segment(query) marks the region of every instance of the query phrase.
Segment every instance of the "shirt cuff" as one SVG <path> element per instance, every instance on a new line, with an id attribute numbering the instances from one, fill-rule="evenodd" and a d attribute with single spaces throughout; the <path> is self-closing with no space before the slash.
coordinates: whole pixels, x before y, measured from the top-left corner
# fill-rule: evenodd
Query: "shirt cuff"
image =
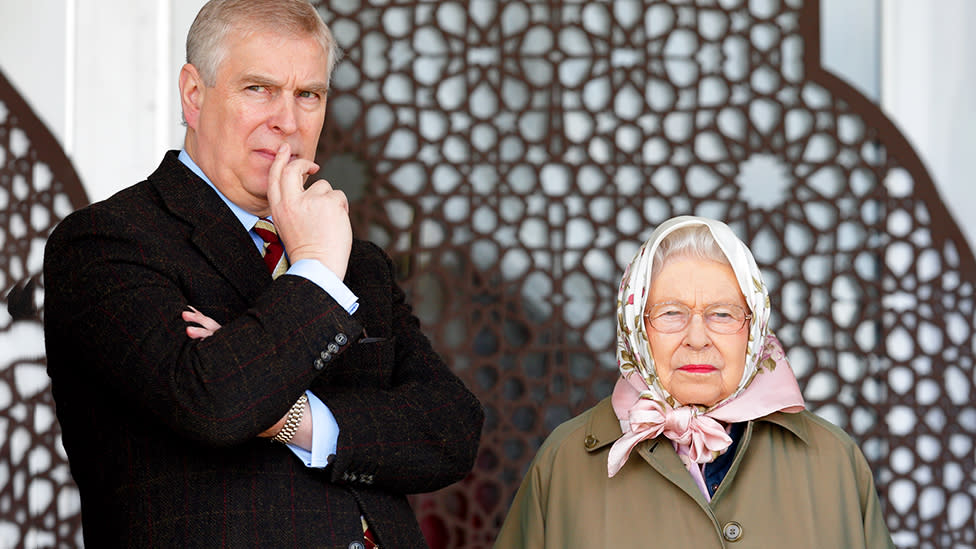
<path id="1" fill-rule="evenodd" d="M 329 457 L 336 453 L 339 428 L 332 412 L 321 400 L 310 391 L 306 391 L 306 395 L 309 401 L 311 411 L 313 430 L 311 452 L 293 444 L 287 444 L 288 448 L 308 467 L 315 468 L 325 468 L 329 462 Z"/>
<path id="2" fill-rule="evenodd" d="M 342 281 L 334 272 L 315 259 L 302 259 L 291 265 L 285 274 L 300 276 L 309 280 L 317 285 L 325 291 L 351 315 L 358 309 L 358 298 Z"/>

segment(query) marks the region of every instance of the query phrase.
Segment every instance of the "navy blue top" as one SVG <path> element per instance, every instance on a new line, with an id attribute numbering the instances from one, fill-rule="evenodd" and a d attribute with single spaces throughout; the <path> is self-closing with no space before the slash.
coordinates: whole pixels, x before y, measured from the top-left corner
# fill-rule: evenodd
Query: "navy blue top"
<path id="1" fill-rule="evenodd" d="M 704 465 L 704 480 L 710 496 L 714 496 L 722 481 L 728 472 L 734 459 L 739 442 L 744 432 L 745 423 L 733 423 L 729 433 L 732 442 L 727 451 L 719 456 L 713 461 Z"/>

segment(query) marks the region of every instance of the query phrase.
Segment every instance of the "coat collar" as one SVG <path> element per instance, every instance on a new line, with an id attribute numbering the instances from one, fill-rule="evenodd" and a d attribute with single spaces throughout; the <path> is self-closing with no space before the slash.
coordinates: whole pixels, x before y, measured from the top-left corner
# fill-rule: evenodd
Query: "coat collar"
<path id="1" fill-rule="evenodd" d="M 672 446 L 666 438 L 662 436 L 641 442 L 634 449 L 646 462 L 703 506 L 708 506 L 706 502 Z M 585 426 L 583 442 L 585 450 L 591 453 L 611 444 L 623 435 L 621 428 L 612 406 L 609 396 L 596 405 Z"/>
<path id="2" fill-rule="evenodd" d="M 179 160 L 177 151 L 168 151 L 157 169 L 147 179 L 158 194 L 165 207 L 175 216 L 192 227 L 190 240 L 208 260 L 216 270 L 246 298 L 252 298 L 260 294 L 271 279 L 251 238 L 231 211 L 209 185 L 201 179 Z M 252 257 L 253 261 L 245 260 Z"/>
<path id="3" fill-rule="evenodd" d="M 620 422 L 614 412 L 609 397 L 602 400 L 593 407 L 593 412 L 587 419 L 583 437 L 583 446 L 587 452 L 594 452 L 614 442 L 624 434 L 620 429 Z M 767 415 L 753 421 L 763 421 L 777 425 L 792 433 L 799 439 L 808 444 L 810 443 L 810 429 L 802 414 L 778 412 Z"/>
<path id="4" fill-rule="evenodd" d="M 809 422 L 804 419 L 803 413 L 792 413 L 777 412 L 757 419 L 757 422 L 762 421 L 772 423 L 781 427 L 789 431 L 806 444 L 810 444 L 811 436 L 809 429 Z"/>
<path id="5" fill-rule="evenodd" d="M 703 508 L 707 508 L 708 504 L 667 439 L 662 436 L 642 442 L 634 449 L 644 460 L 683 491 L 698 502 Z M 609 396 L 598 403 L 586 421 L 583 440 L 584 449 L 589 453 L 593 453 L 611 444 L 623 435 L 621 428 L 612 406 Z M 739 452 L 748 452 L 748 444 L 755 422 L 767 422 L 776 425 L 790 432 L 805 443 L 809 444 L 810 438 L 809 428 L 801 413 L 790 413 L 776 412 L 749 422 Z M 736 455 L 736 463 L 742 458 Z"/>
<path id="6" fill-rule="evenodd" d="M 616 417 L 609 397 L 599 402 L 594 408 L 587 421 L 585 426 L 583 442 L 585 450 L 591 453 L 611 444 L 623 435 L 620 424 Z"/>
<path id="7" fill-rule="evenodd" d="M 587 421 L 585 427 L 583 443 L 586 451 L 591 453 L 611 444 L 623 435 L 620 424 L 613 410 L 610 398 L 608 397 L 599 402 L 594 408 Z M 810 436 L 808 424 L 799 413 L 790 413 L 776 412 L 753 421 L 760 422 L 769 422 L 784 428 L 806 443 L 810 442 Z"/>

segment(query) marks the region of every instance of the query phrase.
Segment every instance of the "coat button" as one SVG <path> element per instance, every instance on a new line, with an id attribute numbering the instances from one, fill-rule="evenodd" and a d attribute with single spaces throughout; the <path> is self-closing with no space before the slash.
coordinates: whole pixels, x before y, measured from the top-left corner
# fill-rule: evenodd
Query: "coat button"
<path id="1" fill-rule="evenodd" d="M 584 445 L 586 449 L 593 449 L 598 443 L 598 439 L 592 435 L 587 435 L 584 440 Z"/>
<path id="2" fill-rule="evenodd" d="M 348 544 L 348 549 L 365 549 L 365 546 L 363 542 L 357 541 L 353 541 Z"/>
<path id="3" fill-rule="evenodd" d="M 743 533 L 741 525 L 734 521 L 732 521 L 725 524 L 723 528 L 723 535 L 727 541 L 734 542 L 740 539 Z"/>
<path id="4" fill-rule="evenodd" d="M 336 343 L 341 346 L 341 345 L 345 345 L 348 341 L 348 337 L 343 333 L 338 333 L 334 338 Z"/>
<path id="5" fill-rule="evenodd" d="M 339 346 L 337 344 L 333 343 L 329 343 L 327 346 L 328 353 L 329 352 L 333 354 L 337 354 L 340 350 Z"/>
<path id="6" fill-rule="evenodd" d="M 320 371 L 324 368 L 325 364 L 322 358 L 316 358 L 315 362 L 314 360 L 314 365 L 315 369 Z"/>

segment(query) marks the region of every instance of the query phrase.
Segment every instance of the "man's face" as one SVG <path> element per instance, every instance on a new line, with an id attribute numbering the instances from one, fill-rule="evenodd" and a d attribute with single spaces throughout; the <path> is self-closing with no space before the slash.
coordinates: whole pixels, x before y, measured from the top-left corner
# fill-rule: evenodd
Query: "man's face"
<path id="1" fill-rule="evenodd" d="M 235 203 L 254 214 L 268 214 L 267 192 L 269 168 L 281 143 L 289 143 L 293 157 L 313 160 L 326 109 L 326 94 L 328 85 L 327 54 L 313 37 L 288 37 L 265 31 L 247 34 L 231 31 L 224 40 L 225 54 L 218 68 L 214 87 L 206 87 L 193 66 L 185 67 L 180 79 L 181 91 L 188 128 L 185 147 L 188 153 L 221 192 Z"/>

